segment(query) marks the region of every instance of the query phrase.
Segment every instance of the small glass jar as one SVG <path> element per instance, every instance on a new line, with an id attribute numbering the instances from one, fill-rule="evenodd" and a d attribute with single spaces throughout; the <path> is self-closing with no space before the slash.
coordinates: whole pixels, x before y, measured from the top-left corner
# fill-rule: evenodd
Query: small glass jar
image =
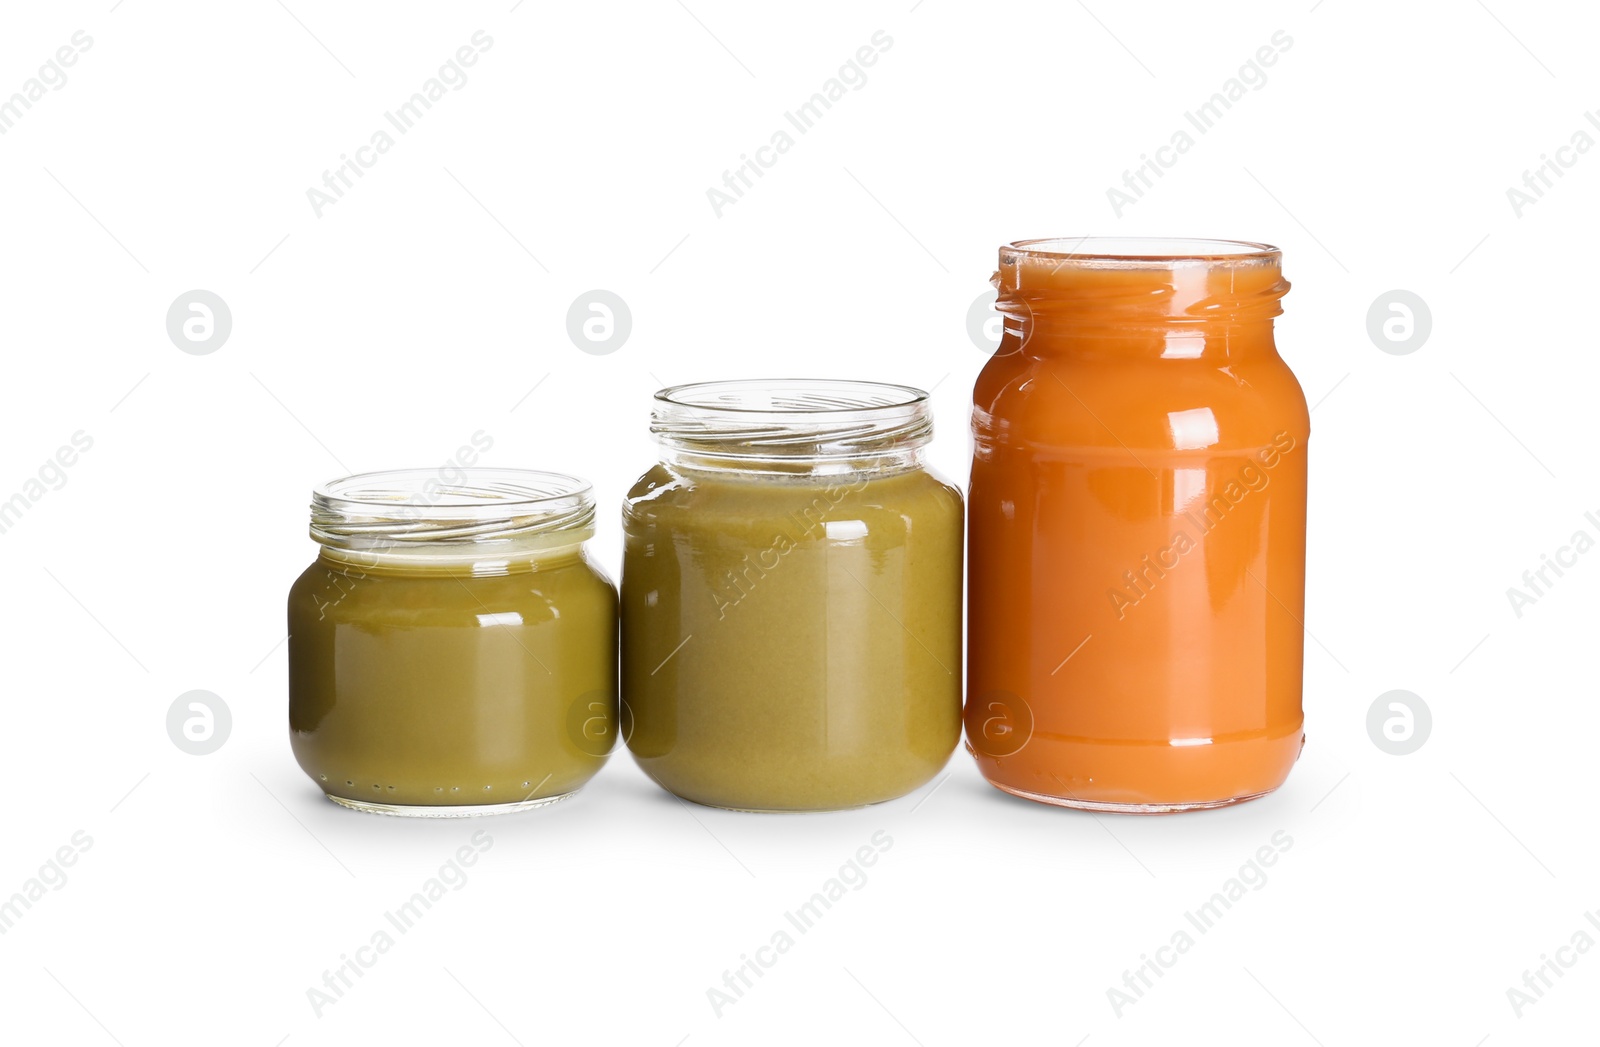
<path id="1" fill-rule="evenodd" d="M 617 718 L 617 598 L 613 584 L 588 559 L 582 544 L 593 535 L 594 503 L 589 483 L 571 476 L 525 470 L 473 468 L 444 477 L 429 469 L 367 473 L 329 483 L 313 492 L 310 535 L 322 546 L 316 562 L 295 581 L 289 596 L 289 715 L 293 750 L 300 765 L 336 803 L 363 811 L 412 816 L 462 816 L 525 809 L 572 795 L 598 771 L 615 743 Z"/>
<path id="2" fill-rule="evenodd" d="M 926 782 L 945 764 L 960 736 L 963 509 L 960 492 L 925 468 L 923 450 L 933 431 L 926 393 L 908 387 L 854 381 L 720 381 L 658 391 L 651 425 L 662 457 L 630 490 L 624 509 L 625 551 L 622 587 L 624 735 L 640 767 L 664 788 L 694 802 L 741 811 L 802 811 L 853 808 L 902 796 Z"/>

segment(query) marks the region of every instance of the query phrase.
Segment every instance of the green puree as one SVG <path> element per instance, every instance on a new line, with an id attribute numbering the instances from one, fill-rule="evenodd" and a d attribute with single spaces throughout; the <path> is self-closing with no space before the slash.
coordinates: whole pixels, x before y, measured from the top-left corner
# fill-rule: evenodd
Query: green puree
<path id="1" fill-rule="evenodd" d="M 658 784 L 681 796 L 707 805 L 750 810 L 822 810 L 860 806 L 901 796 L 929 780 L 945 763 L 960 737 L 963 502 L 957 490 L 918 468 L 888 475 L 790 478 L 655 467 L 633 487 L 625 511 L 625 553 L 622 590 L 624 735 L 639 764 Z"/>
<path id="2" fill-rule="evenodd" d="M 370 803 L 405 806 L 494 805 L 565 796 L 598 772 L 616 736 L 616 595 L 612 585 L 575 550 L 507 568 L 511 573 L 474 577 L 469 566 L 377 570 L 344 564 L 323 554 L 295 583 L 288 599 L 292 747 L 302 768 L 331 796 Z"/>

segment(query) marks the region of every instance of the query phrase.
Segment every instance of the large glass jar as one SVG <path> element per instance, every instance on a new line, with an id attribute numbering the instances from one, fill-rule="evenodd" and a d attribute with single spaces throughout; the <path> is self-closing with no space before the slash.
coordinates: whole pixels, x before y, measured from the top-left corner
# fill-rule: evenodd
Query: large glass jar
<path id="1" fill-rule="evenodd" d="M 1273 322 L 1286 289 L 1275 247 L 1227 241 L 1092 239 L 1027 241 L 1002 248 L 996 281 L 1005 327 L 1001 345 L 978 379 L 974 395 L 967 737 L 982 772 L 999 789 L 1034 800 L 1097 811 L 1160 812 L 1225 805 L 1265 794 L 1282 784 L 1302 747 L 1302 674 L 1308 413 L 1300 386 L 1274 348 Z"/>
<path id="2" fill-rule="evenodd" d="M 292 586 L 288 603 L 291 741 L 300 765 L 335 802 L 364 811 L 417 816 L 459 816 L 528 808 L 560 800 L 581 788 L 603 765 L 617 734 L 617 597 L 612 583 L 588 560 L 582 543 L 593 535 L 594 504 L 589 483 L 563 474 L 473 467 L 442 477 L 427 470 L 368 473 L 329 483 L 313 492 L 311 536 L 322 546 L 316 561 Z"/>
<path id="3" fill-rule="evenodd" d="M 623 734 L 642 769 L 664 788 L 698 803 L 739 810 L 796 811 L 850 808 L 899 797 L 928 781 L 945 764 L 959 738 L 963 510 L 959 491 L 926 470 L 922 449 L 932 435 L 927 394 L 904 386 L 841 381 L 720 382 L 676 387 L 657 392 L 652 424 L 662 459 L 635 484 L 626 499 L 622 598 Z"/>

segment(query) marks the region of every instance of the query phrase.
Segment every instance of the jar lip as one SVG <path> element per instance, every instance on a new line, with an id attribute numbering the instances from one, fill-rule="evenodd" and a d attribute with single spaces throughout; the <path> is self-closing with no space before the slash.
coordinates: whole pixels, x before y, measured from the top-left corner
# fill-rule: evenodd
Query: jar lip
<path id="1" fill-rule="evenodd" d="M 671 407 L 733 415 L 765 415 L 799 421 L 809 416 L 824 418 L 909 408 L 927 402 L 928 394 L 920 389 L 902 384 L 842 379 L 786 379 L 740 379 L 680 384 L 659 390 L 654 395 L 655 401 Z"/>
<path id="2" fill-rule="evenodd" d="M 460 547 L 543 548 L 562 541 L 584 540 L 591 532 L 596 507 L 590 482 L 567 474 L 525 469 L 448 466 L 444 468 L 388 470 L 358 474 L 327 482 L 312 491 L 310 534 L 316 542 L 330 549 L 388 554 L 404 548 L 437 545 Z"/>
<path id="3" fill-rule="evenodd" d="M 583 499 L 593 493 L 589 481 L 567 474 L 529 469 L 474 467 L 440 469 L 400 469 L 365 472 L 329 481 L 313 489 L 313 506 L 333 511 L 354 510 L 365 515 L 381 515 L 383 509 L 398 510 L 408 519 L 426 518 L 436 512 L 452 517 L 479 516 L 501 517 L 507 514 L 536 513 L 564 500 Z"/>
<path id="4" fill-rule="evenodd" d="M 650 430 L 663 450 L 664 459 L 695 467 L 779 471 L 823 465 L 884 468 L 895 462 L 916 461 L 918 450 L 931 439 L 932 421 L 929 394 L 918 388 L 899 384 L 837 379 L 728 380 L 673 386 L 656 392 Z"/>
<path id="5" fill-rule="evenodd" d="M 1249 241 L 1208 238 L 1104 236 L 1083 236 L 1034 239 L 1015 241 L 1001 248 L 1002 264 L 1011 256 L 1029 256 L 1062 260 L 1062 265 L 1077 265 L 1097 267 L 1149 267 L 1163 263 L 1207 262 L 1255 264 L 1277 263 L 1281 258 L 1281 249 L 1269 244 Z"/>

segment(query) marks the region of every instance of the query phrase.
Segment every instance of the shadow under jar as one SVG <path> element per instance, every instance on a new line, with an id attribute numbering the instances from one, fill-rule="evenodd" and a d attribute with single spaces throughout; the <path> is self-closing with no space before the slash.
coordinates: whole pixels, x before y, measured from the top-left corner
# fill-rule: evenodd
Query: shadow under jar
<path id="1" fill-rule="evenodd" d="M 1227 805 L 1267 794 L 1282 784 L 1303 747 L 1302 687 L 1308 414 L 1301 388 L 1274 346 L 1273 322 L 1285 291 L 1278 249 L 1258 244 L 1211 240 L 1090 238 L 1020 242 L 1000 249 L 999 308 L 1006 320 L 1001 345 L 980 375 L 974 392 L 967 739 L 983 775 L 1000 790 L 1045 803 L 1100 811 L 1160 813 Z"/>
<path id="2" fill-rule="evenodd" d="M 288 605 L 291 742 L 298 763 L 332 799 L 346 807 L 386 814 L 445 817 L 516 811 L 566 798 L 586 783 L 603 765 L 617 736 L 617 596 L 612 583 L 588 560 L 582 543 L 593 535 L 594 500 L 587 481 L 554 473 L 484 468 L 453 471 L 448 480 L 432 470 L 368 473 L 329 483 L 313 494 L 311 535 L 322 546 L 316 562 L 292 585 Z"/>
<path id="3" fill-rule="evenodd" d="M 700 804 L 749 811 L 814 811 L 856 807 L 900 797 L 930 780 L 947 761 L 960 734 L 963 507 L 960 492 L 925 468 L 923 450 L 932 435 L 927 394 L 904 386 L 842 381 L 707 382 L 657 392 L 652 425 L 662 460 L 636 483 L 625 500 L 622 599 L 624 737 L 642 769 L 665 789 Z"/>

